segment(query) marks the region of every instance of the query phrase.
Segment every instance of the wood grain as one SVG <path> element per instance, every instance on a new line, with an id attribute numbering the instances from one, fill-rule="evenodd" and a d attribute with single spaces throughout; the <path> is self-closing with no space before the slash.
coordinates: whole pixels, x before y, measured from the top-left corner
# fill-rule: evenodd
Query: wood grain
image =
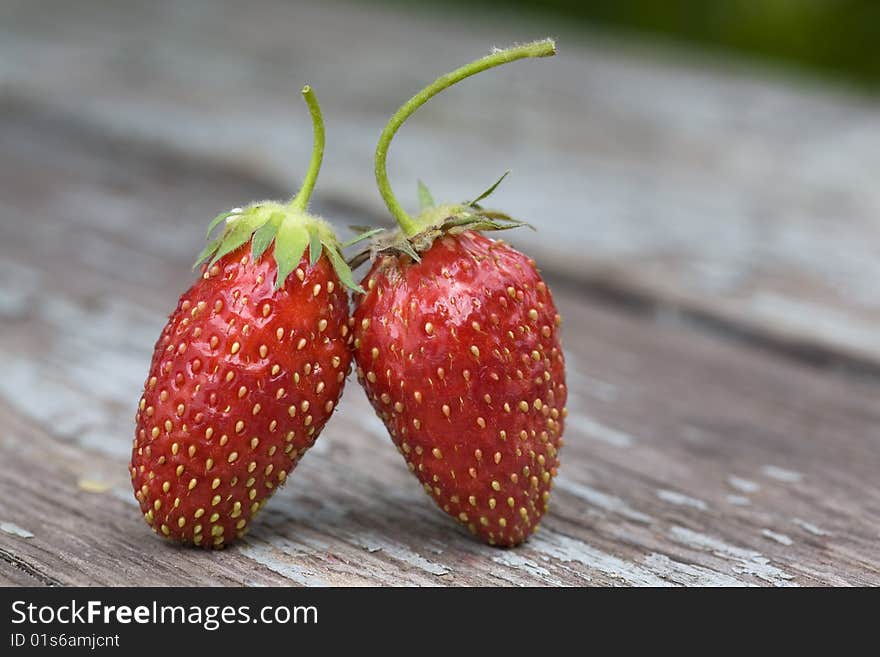
<path id="1" fill-rule="evenodd" d="M 0 147 L 6 164 L 0 167 L 0 363 L 0 524 L 0 582 L 5 584 L 302 585 L 747 585 L 880 584 L 880 507 L 877 385 L 874 380 L 849 377 L 780 357 L 774 349 L 727 339 L 717 333 L 601 302 L 570 277 L 549 276 L 562 314 L 571 395 L 562 469 L 550 512 L 538 534 L 521 548 L 505 551 L 479 545 L 438 511 L 406 470 L 354 380 L 350 381 L 340 408 L 314 448 L 270 504 L 245 541 L 215 555 L 175 548 L 152 535 L 136 509 L 126 470 L 136 402 L 155 339 L 167 313 L 193 277 L 188 265 L 201 240 L 204 223 L 217 209 L 250 198 L 273 195 L 278 191 L 227 166 L 124 141 L 70 121 L 66 112 L 42 110 L 31 100 L 0 105 Z M 349 218 L 340 204 L 326 203 L 319 187 L 316 202 L 328 216 Z"/>
<path id="2" fill-rule="evenodd" d="M 539 234 L 527 236 L 532 251 L 549 269 L 622 296 L 644 296 L 685 317 L 707 318 L 725 330 L 763 339 L 797 357 L 880 376 L 880 187 L 880 108 L 877 101 L 693 52 L 632 47 L 532 17 L 527 23 L 499 12 L 444 15 L 359 4 L 255 0 L 249 3 L 163 0 L 136 7 L 126 3 L 9 0 L 0 9 L 0 94 L 51 107 L 102 132 L 227 164 L 246 175 L 288 191 L 305 164 L 310 130 L 296 91 L 306 80 L 315 86 L 326 108 L 330 142 L 320 188 L 322 197 L 371 217 L 385 216 L 371 180 L 371 155 L 383 121 L 398 104 L 435 76 L 498 45 L 554 33 L 560 36 L 561 54 L 557 59 L 522 63 L 468 81 L 420 111 L 394 144 L 390 166 L 392 181 L 411 206 L 417 177 L 429 181 L 439 198 L 466 198 L 509 167 L 515 171 L 493 202 L 541 225 Z"/>

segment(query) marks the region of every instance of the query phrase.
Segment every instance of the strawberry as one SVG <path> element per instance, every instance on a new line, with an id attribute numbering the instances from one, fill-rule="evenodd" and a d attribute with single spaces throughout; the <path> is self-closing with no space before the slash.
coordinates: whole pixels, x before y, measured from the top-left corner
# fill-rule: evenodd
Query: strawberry
<path id="1" fill-rule="evenodd" d="M 558 334 L 559 319 L 551 295 L 532 261 L 509 246 L 472 231 L 437 238 L 416 262 L 406 255 L 385 254 L 377 258 L 365 280 L 366 294 L 359 299 L 353 316 L 358 379 L 408 465 L 440 507 L 492 544 L 513 545 L 527 538 L 545 511 L 556 470 L 564 421 L 566 393 L 563 356 Z"/>
<path id="2" fill-rule="evenodd" d="M 275 490 L 284 483 L 304 453 L 313 444 L 338 403 L 350 365 L 347 286 L 358 290 L 340 253 L 340 247 L 328 223 L 305 212 L 323 154 L 323 126 L 317 101 L 309 86 L 302 90 L 312 114 L 315 127 L 315 146 L 309 172 L 298 195 L 288 204 L 262 202 L 221 214 L 208 230 L 225 221 L 224 231 L 199 255 L 202 276 L 182 296 L 157 342 L 137 414 L 130 472 L 136 498 L 152 530 L 170 539 L 207 548 L 220 548 L 245 533 L 247 525 Z"/>
<path id="3" fill-rule="evenodd" d="M 560 319 L 548 288 L 531 259 L 506 244 L 478 233 L 523 225 L 501 213 L 483 209 L 478 203 L 494 190 L 501 180 L 472 202 L 435 206 L 426 188 L 419 184 L 423 210 L 416 218 L 406 214 L 392 195 L 385 170 L 385 156 L 392 137 L 404 120 L 430 97 L 461 79 L 489 67 L 526 56 L 542 56 L 554 53 L 552 40 L 495 53 L 443 77 L 404 105 L 388 124 L 376 152 L 376 174 L 381 193 L 401 228 L 399 233 L 373 240 L 371 269 L 363 281 L 366 292 L 356 296 L 352 321 L 358 380 L 410 468 L 437 505 L 491 545 L 512 546 L 524 541 L 535 529 L 546 510 L 557 469 L 564 425 L 566 394 L 564 359 L 559 336 Z"/>

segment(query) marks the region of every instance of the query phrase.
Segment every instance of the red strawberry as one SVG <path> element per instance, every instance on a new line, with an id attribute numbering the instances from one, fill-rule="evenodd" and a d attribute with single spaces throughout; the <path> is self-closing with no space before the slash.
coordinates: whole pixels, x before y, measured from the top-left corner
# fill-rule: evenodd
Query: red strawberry
<path id="1" fill-rule="evenodd" d="M 221 547 L 244 533 L 250 520 L 287 477 L 317 437 L 339 401 L 350 363 L 347 286 L 355 287 L 329 224 L 304 212 L 322 160 L 323 128 L 316 99 L 308 86 L 303 90 L 315 121 L 315 152 L 303 188 L 289 205 L 267 201 L 221 215 L 212 226 L 226 219 L 226 228 L 198 259 L 213 259 L 202 267 L 202 277 L 182 295 L 156 345 L 150 370 L 138 409 L 130 472 L 136 496 L 147 521 L 155 531 L 171 539 L 204 547 Z"/>
<path id="2" fill-rule="evenodd" d="M 547 288 L 531 260 L 505 244 L 470 231 L 437 239 L 416 263 L 408 256 L 380 255 L 365 280 L 366 294 L 360 299 L 353 317 L 358 378 L 409 466 L 441 508 L 492 544 L 513 545 L 527 538 L 544 513 L 558 464 L 566 396 L 563 356 L 557 330 L 560 319 Z"/>
<path id="3" fill-rule="evenodd" d="M 423 212 L 413 219 L 402 210 L 390 190 L 385 171 L 385 154 L 398 126 L 427 99 L 458 80 L 495 65 L 523 57 L 553 54 L 554 45 L 549 41 L 498 52 L 439 79 L 404 106 L 390 121 L 377 148 L 376 169 L 380 190 L 403 233 L 373 242 L 373 267 L 363 282 L 367 293 L 357 296 L 353 321 L 358 378 L 409 467 L 440 507 L 492 545 L 513 546 L 525 540 L 535 529 L 548 506 L 564 425 L 566 394 L 564 360 L 558 333 L 560 319 L 549 291 L 532 260 L 505 244 L 488 238 L 474 231 L 502 229 L 522 224 L 500 213 L 485 210 L 478 205 L 499 183 L 471 203 L 434 207 L 428 191 L 420 185 Z"/>

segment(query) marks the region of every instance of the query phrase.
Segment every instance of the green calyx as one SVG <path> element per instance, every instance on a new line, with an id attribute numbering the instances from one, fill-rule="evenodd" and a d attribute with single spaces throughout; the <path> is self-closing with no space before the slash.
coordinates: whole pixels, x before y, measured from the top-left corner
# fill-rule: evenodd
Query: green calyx
<path id="1" fill-rule="evenodd" d="M 342 255 L 342 247 L 330 225 L 321 218 L 308 214 L 306 210 L 320 170 L 325 142 L 323 118 L 315 94 L 309 86 L 305 86 L 302 92 L 311 114 L 314 131 L 314 144 L 310 165 L 299 192 L 286 204 L 272 201 L 256 202 L 244 208 L 237 208 L 220 214 L 210 222 L 207 232 L 208 239 L 221 223 L 223 228 L 216 237 L 209 242 L 197 258 L 194 268 L 207 261 L 209 268 L 225 255 L 250 242 L 253 260 L 258 260 L 274 243 L 273 254 L 277 265 L 276 290 L 283 286 L 288 276 L 299 263 L 308 246 L 310 265 L 314 265 L 325 252 L 341 283 L 358 293 L 364 290 L 354 281 L 351 269 Z"/>
<path id="2" fill-rule="evenodd" d="M 513 218 L 502 212 L 482 207 L 478 202 L 490 196 L 510 172 L 504 174 L 489 188 L 473 200 L 457 204 L 448 203 L 436 205 L 428 188 L 421 180 L 418 184 L 418 192 L 421 210 L 417 216 L 411 218 L 417 228 L 415 234 L 407 235 L 402 229 L 384 234 L 372 240 L 370 248 L 357 255 L 349 262 L 354 269 L 368 258 L 384 253 L 395 252 L 405 254 L 417 261 L 421 260 L 419 254 L 429 248 L 435 240 L 446 234 L 457 234 L 468 230 L 483 231 L 492 231 L 505 230 L 524 226 L 534 229 L 530 224 Z M 358 237 L 355 241 L 359 241 L 380 231 L 376 230 Z"/>
<path id="3" fill-rule="evenodd" d="M 299 263 L 308 246 L 310 264 L 314 265 L 325 252 L 341 282 L 352 290 L 363 292 L 362 288 L 354 281 L 352 272 L 341 253 L 342 246 L 337 239 L 330 225 L 324 220 L 282 203 L 266 201 L 219 215 L 212 224 L 209 233 L 220 223 L 225 222 L 225 227 L 205 248 L 196 260 L 195 266 L 208 261 L 208 268 L 225 255 L 250 241 L 252 256 L 256 262 L 274 243 L 273 253 L 277 266 L 275 289 L 282 287 L 287 277 Z"/>
<path id="4" fill-rule="evenodd" d="M 420 214 L 414 217 L 404 210 L 393 193 L 387 176 L 386 161 L 390 143 L 401 126 L 414 112 L 436 94 L 466 78 L 491 68 L 524 58 L 553 56 L 556 52 L 556 44 L 551 38 L 494 52 L 440 77 L 405 103 L 391 118 L 383 130 L 378 143 L 375 156 L 375 174 L 378 188 L 388 208 L 400 227 L 399 233 L 383 237 L 373 243 L 372 252 L 394 249 L 408 254 L 417 259 L 419 251 L 429 247 L 433 240 L 445 233 L 468 230 L 500 230 L 526 225 L 499 212 L 484 209 L 478 204 L 493 192 L 505 177 L 506 173 L 492 186 L 472 201 L 461 204 L 436 205 L 426 186 L 420 182 L 418 192 L 421 208 Z"/>

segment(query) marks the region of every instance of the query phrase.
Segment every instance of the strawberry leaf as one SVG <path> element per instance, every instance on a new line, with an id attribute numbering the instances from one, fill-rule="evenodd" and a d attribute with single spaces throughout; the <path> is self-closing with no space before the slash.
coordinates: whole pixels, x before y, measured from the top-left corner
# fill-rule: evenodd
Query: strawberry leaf
<path id="1" fill-rule="evenodd" d="M 395 248 L 409 256 L 416 262 L 420 262 L 421 258 L 407 239 L 403 239 L 399 241 L 401 242 L 394 244 Z"/>
<path id="2" fill-rule="evenodd" d="M 216 216 L 209 224 L 206 233 L 206 237 L 210 235 L 217 226 L 222 222 L 231 216 L 240 212 L 238 208 L 222 213 Z"/>
<path id="3" fill-rule="evenodd" d="M 377 228 L 371 229 L 365 231 L 353 238 L 341 244 L 341 248 L 346 248 L 353 245 L 370 238 L 381 232 L 385 230 L 384 228 Z"/>
<path id="4" fill-rule="evenodd" d="M 481 209 L 479 213 L 480 216 L 487 217 L 491 219 L 495 219 L 505 221 L 512 221 L 522 223 L 531 227 L 531 225 L 511 217 L 507 214 L 500 211 L 488 209 Z"/>
<path id="5" fill-rule="evenodd" d="M 510 174 L 510 170 L 508 170 L 493 184 L 481 194 L 473 200 L 465 203 L 464 205 L 474 207 L 478 207 L 478 203 L 492 194 L 506 177 Z"/>
<path id="6" fill-rule="evenodd" d="M 471 214 L 460 216 L 449 217 L 442 225 L 442 230 L 449 230 L 455 228 L 463 228 L 467 230 L 504 230 L 526 226 L 535 231 L 534 227 L 526 222 L 514 219 L 501 213 L 489 212 L 484 212 L 477 214 Z"/>
<path id="7" fill-rule="evenodd" d="M 255 230 L 264 220 L 258 212 L 238 216 L 233 222 L 228 225 L 222 237 L 222 241 L 210 264 L 211 266 L 224 256 L 242 245 L 249 240 Z"/>
<path id="8" fill-rule="evenodd" d="M 322 243 L 317 230 L 311 226 L 309 226 L 308 231 L 310 258 L 310 265 L 313 267 L 320 257 L 322 250 Z"/>
<path id="9" fill-rule="evenodd" d="M 326 252 L 336 273 L 342 283 L 352 290 L 359 293 L 365 293 L 364 289 L 354 281 L 351 269 L 336 249 L 328 246 Z"/>
<path id="10" fill-rule="evenodd" d="M 222 235 L 207 244 L 197 257 L 196 261 L 193 265 L 193 269 L 195 269 L 214 253 L 220 245 L 222 241 Z"/>
<path id="11" fill-rule="evenodd" d="M 279 227 L 283 219 L 282 213 L 274 213 L 267 222 L 258 228 L 253 235 L 252 244 L 252 256 L 254 260 L 258 260 L 275 238 Z"/>
<path id="12" fill-rule="evenodd" d="M 289 274 L 301 261 L 306 246 L 309 242 L 309 233 L 303 225 L 290 221 L 285 221 L 279 226 L 275 240 L 275 250 L 274 254 L 277 265 L 277 275 L 274 289 L 278 290 L 285 282 Z"/>
<path id="13" fill-rule="evenodd" d="M 435 202 L 431 193 L 427 186 L 420 180 L 418 182 L 418 195 L 420 207 L 422 211 L 429 209 L 435 206 Z"/>

